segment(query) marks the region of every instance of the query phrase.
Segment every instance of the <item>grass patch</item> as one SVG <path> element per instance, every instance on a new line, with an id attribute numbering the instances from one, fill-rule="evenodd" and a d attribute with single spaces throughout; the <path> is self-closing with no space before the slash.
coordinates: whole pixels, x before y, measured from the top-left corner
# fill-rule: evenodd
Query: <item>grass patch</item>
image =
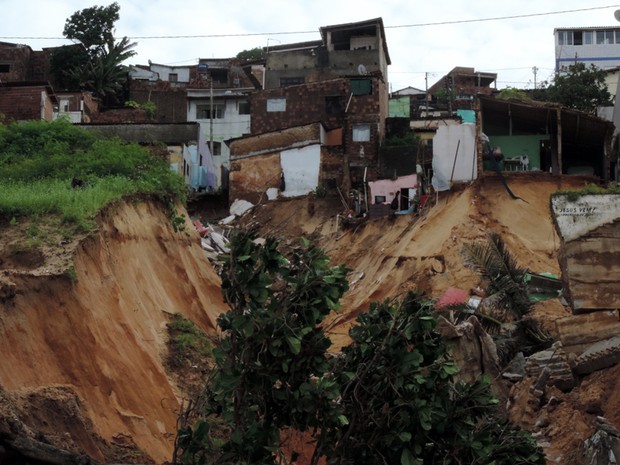
<path id="1" fill-rule="evenodd" d="M 205 365 L 205 360 L 212 360 L 212 344 L 207 335 L 190 320 L 186 319 L 182 314 L 176 312 L 173 316 L 171 321 L 167 324 L 167 328 L 169 337 L 168 342 L 168 365 L 172 368 L 181 368 L 191 366 L 201 366 Z"/>
<path id="2" fill-rule="evenodd" d="M 608 186 L 609 187 L 603 187 L 595 184 L 589 183 L 581 189 L 577 190 L 561 190 L 556 192 L 551 195 L 555 196 L 564 196 L 570 201 L 576 201 L 581 197 L 585 195 L 615 195 L 620 194 L 620 185 L 617 184 Z"/>
<path id="3" fill-rule="evenodd" d="M 62 120 L 52 122 L 36 121 L 0 126 L 0 215 L 18 220 L 22 216 L 54 214 L 61 217 L 63 222 L 75 224 L 86 230 L 93 226 L 96 214 L 110 203 L 129 195 L 146 193 L 162 200 L 168 205 L 186 201 L 186 189 L 182 177 L 170 170 L 168 160 L 154 154 L 137 144 L 126 143 L 118 139 L 107 139 Z M 27 232 L 31 236 L 36 234 L 35 230 Z M 77 189 L 74 180 L 79 180 Z"/>

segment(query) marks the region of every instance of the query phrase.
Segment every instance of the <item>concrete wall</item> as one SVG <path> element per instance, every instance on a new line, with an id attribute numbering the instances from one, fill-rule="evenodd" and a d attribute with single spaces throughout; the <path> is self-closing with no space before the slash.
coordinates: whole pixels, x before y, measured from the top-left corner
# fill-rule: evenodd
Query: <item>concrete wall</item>
<path id="1" fill-rule="evenodd" d="M 188 123 L 184 124 L 118 124 L 96 125 L 83 125 L 82 128 L 102 134 L 110 137 L 117 136 L 124 140 L 137 143 L 144 144 L 166 143 L 178 145 L 191 142 L 197 143 L 198 139 L 198 125 L 195 123 Z"/>
<path id="2" fill-rule="evenodd" d="M 477 178 L 475 124 L 461 124 L 459 125 L 440 126 L 433 138 L 433 172 L 432 185 L 437 191 L 449 190 L 451 182 L 466 182 Z"/>
<path id="3" fill-rule="evenodd" d="M 620 195 L 584 195 L 574 199 L 561 195 L 552 197 L 551 208 L 558 233 L 561 239 L 559 258 L 565 297 L 573 309 L 577 313 L 595 310 L 620 308 Z"/>

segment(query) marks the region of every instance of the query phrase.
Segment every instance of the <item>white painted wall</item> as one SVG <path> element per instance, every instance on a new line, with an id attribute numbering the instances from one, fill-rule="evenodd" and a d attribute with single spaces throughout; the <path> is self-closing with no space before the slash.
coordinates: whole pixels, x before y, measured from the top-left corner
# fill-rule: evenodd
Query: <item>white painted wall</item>
<path id="1" fill-rule="evenodd" d="M 620 218 L 620 195 L 584 195 L 573 201 L 569 200 L 567 196 L 556 196 L 552 197 L 552 209 L 562 236 L 565 241 L 572 241 L 606 224 L 618 221 Z"/>
<path id="2" fill-rule="evenodd" d="M 317 188 L 319 178 L 321 147 L 317 144 L 298 149 L 290 149 L 281 152 L 280 161 L 284 175 L 286 187 L 281 195 L 285 197 L 292 197 L 306 195 Z"/>
<path id="3" fill-rule="evenodd" d="M 467 182 L 477 178 L 475 125 L 470 123 L 456 125 L 440 126 L 433 138 L 433 173 L 432 184 L 434 189 L 438 191 L 450 190 L 450 182 Z"/>
<path id="4" fill-rule="evenodd" d="M 221 173 L 221 167 L 230 168 L 230 152 L 228 147 L 223 141 L 250 133 L 250 114 L 239 114 L 239 104 L 243 101 L 247 101 L 246 98 L 240 97 L 229 99 L 218 99 L 214 98 L 214 104 L 225 104 L 224 118 L 213 120 L 213 141 L 221 143 L 221 155 L 216 155 L 212 157 L 214 165 L 214 170 L 216 178 L 216 188 L 220 188 L 222 184 Z M 197 119 L 197 105 L 210 105 L 210 98 L 206 95 L 201 98 L 195 98 L 189 101 L 188 112 L 188 121 L 198 121 L 200 128 L 200 135 L 206 142 L 207 149 L 210 149 L 211 128 L 210 119 Z"/>

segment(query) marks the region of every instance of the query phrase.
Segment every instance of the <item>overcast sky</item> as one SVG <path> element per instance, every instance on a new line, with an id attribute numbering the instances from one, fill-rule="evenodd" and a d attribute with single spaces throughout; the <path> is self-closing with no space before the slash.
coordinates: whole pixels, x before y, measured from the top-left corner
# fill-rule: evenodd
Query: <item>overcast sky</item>
<path id="1" fill-rule="evenodd" d="M 620 26 L 614 18 L 614 11 L 620 7 L 604 0 L 579 1 L 575 0 L 373 0 L 255 0 L 119 0 L 121 18 L 116 24 L 116 36 L 130 36 L 137 44 L 137 54 L 126 64 L 147 64 L 149 60 L 156 63 L 182 65 L 196 64 L 199 58 L 225 58 L 234 56 L 241 50 L 270 45 L 320 39 L 319 27 L 383 17 L 391 63 L 388 72 L 391 91 L 395 91 L 411 85 L 424 90 L 427 77 L 429 87 L 455 66 L 474 67 L 477 71 L 498 73 L 497 87 L 534 88 L 534 67 L 537 67 L 537 82 L 551 78 L 554 65 L 553 29 L 559 27 Z M 75 11 L 94 6 L 107 6 L 113 1 L 65 0 L 0 0 L 0 41 L 29 44 L 34 50 L 69 43 L 61 38 L 65 22 Z M 196 36 L 189 38 L 146 38 L 162 36 Z M 470 21 L 515 16 L 524 17 L 479 21 Z"/>

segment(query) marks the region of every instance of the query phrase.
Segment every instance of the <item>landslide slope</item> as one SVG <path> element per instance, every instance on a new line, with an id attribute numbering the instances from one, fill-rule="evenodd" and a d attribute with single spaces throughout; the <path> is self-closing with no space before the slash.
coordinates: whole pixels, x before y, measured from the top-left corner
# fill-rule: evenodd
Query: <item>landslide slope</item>
<path id="1" fill-rule="evenodd" d="M 224 310 L 219 279 L 204 254 L 193 226 L 187 222 L 185 232 L 174 232 L 161 204 L 148 200 L 124 201 L 106 210 L 99 218 L 97 231 L 75 244 L 62 244 L 40 256 L 20 256 L 6 244 L 12 225 L 0 223 L 0 316 L 0 385 L 25 424 L 54 444 L 88 454 L 101 462 L 127 458 L 117 450 L 133 445 L 144 453 L 135 460 L 161 463 L 170 460 L 181 391 L 165 368 L 166 324 L 173 313 L 180 312 L 214 335 L 216 317 Z M 339 199 L 288 199 L 259 205 L 241 221 L 257 223 L 262 233 L 280 236 L 286 245 L 302 235 L 312 237 L 334 261 L 351 267 L 351 288 L 328 326 L 335 350 L 348 342 L 347 331 L 357 316 L 371 303 L 414 289 L 436 298 L 451 286 L 467 290 L 481 283 L 479 276 L 464 266 L 460 248 L 466 242 L 485 239 L 489 231 L 499 232 L 519 263 L 535 272 L 559 272 L 557 253 L 559 245 L 549 214 L 549 195 L 558 190 L 582 187 L 587 180 L 571 177 L 552 178 L 544 174 L 524 174 L 509 177 L 510 188 L 524 200 L 512 200 L 495 177 L 484 177 L 475 183 L 441 195 L 421 217 L 405 216 L 372 220 L 343 230 L 335 214 L 342 209 Z M 557 301 L 536 308 L 546 323 L 569 314 Z M 0 429 L 2 425 L 2 394 L 0 390 Z M 72 261 L 74 273 L 64 272 Z"/>
<path id="2" fill-rule="evenodd" d="M 59 244 L 56 256 L 41 257 L 30 267 L 15 258 L 16 254 L 4 247 L 12 225 L 0 225 L 6 240 L 0 247 L 0 386 L 25 425 L 57 446 L 89 455 L 98 461 L 128 460 L 121 452 L 129 447 L 139 449 L 136 460 L 161 462 L 170 461 L 181 392 L 165 368 L 166 324 L 174 313 L 181 313 L 214 335 L 216 318 L 225 308 L 221 296 L 219 279 L 201 249 L 198 235 L 189 221 L 184 232 L 175 232 L 163 206 L 152 200 L 122 201 L 104 211 L 99 218 L 97 231 L 75 244 Z M 68 263 L 74 263 L 67 273 L 53 265 L 57 262 Z M 59 258 L 64 253 L 70 260 Z"/>
<path id="3" fill-rule="evenodd" d="M 468 291 L 481 283 L 480 276 L 465 266 L 461 250 L 464 243 L 485 240 L 489 232 L 499 233 L 518 263 L 534 272 L 560 273 L 557 257 L 559 241 L 551 220 L 549 203 L 550 195 L 558 190 L 578 189 L 591 180 L 575 177 L 554 177 L 541 173 L 521 173 L 509 177 L 508 181 L 512 191 L 524 200 L 512 200 L 496 176 L 483 177 L 469 186 L 456 186 L 453 191 L 441 193 L 437 199 L 433 199 L 431 208 L 419 217 L 410 215 L 373 219 L 358 225 L 352 225 L 343 231 L 338 225 L 336 215 L 341 203 L 322 199 L 309 199 L 277 201 L 256 207 L 246 221 L 258 222 L 264 234 L 277 234 L 292 242 L 296 236 L 306 235 L 314 238 L 327 253 L 334 263 L 346 264 L 352 271 L 350 279 L 351 287 L 341 302 L 342 308 L 329 325 L 332 340 L 338 347 L 348 342 L 347 331 L 358 313 L 366 310 L 371 302 L 397 296 L 412 289 L 436 299 L 451 286 Z M 330 208 L 332 215 L 325 216 L 321 212 Z"/>

